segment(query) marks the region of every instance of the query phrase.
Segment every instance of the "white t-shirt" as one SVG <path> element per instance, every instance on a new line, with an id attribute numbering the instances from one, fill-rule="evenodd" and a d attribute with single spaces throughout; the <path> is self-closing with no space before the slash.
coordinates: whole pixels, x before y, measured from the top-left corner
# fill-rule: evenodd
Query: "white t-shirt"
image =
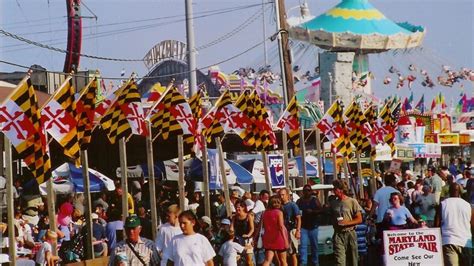
<path id="1" fill-rule="evenodd" d="M 191 235 L 183 235 L 183 234 L 175 236 L 171 241 L 171 243 L 164 251 L 163 256 L 173 261 L 175 266 L 187 266 L 191 265 L 196 266 L 204 266 L 206 262 L 213 259 L 216 254 L 207 238 L 204 236 L 198 233 Z"/>
<path id="2" fill-rule="evenodd" d="M 237 258 L 238 254 L 243 252 L 244 248 L 244 247 L 237 243 L 232 241 L 233 240 L 229 240 L 222 245 L 219 251 L 219 255 L 224 258 L 223 259 L 223 265 L 226 266 L 237 266 Z"/>
<path id="3" fill-rule="evenodd" d="M 375 195 L 374 196 L 374 201 L 378 203 L 377 212 L 377 218 L 376 223 L 380 223 L 383 221 L 384 215 L 386 212 L 391 206 L 390 201 L 389 202 L 391 193 L 399 191 L 390 186 L 385 186 L 376 191 Z"/>
<path id="4" fill-rule="evenodd" d="M 52 252 L 52 247 L 50 243 L 45 241 L 42 244 L 36 255 L 35 263 L 42 265 L 47 265 L 46 258 L 46 252 Z"/>
<path id="5" fill-rule="evenodd" d="M 441 223 L 442 241 L 443 245 L 450 244 L 465 247 L 472 247 L 472 243 L 470 226 L 471 214 L 471 205 L 463 199 L 450 197 L 446 199 L 441 202 L 441 217 L 442 225 Z"/>
<path id="6" fill-rule="evenodd" d="M 170 244 L 174 236 L 183 234 L 179 226 L 174 226 L 168 223 L 166 223 L 161 226 L 160 226 L 155 242 L 158 252 L 163 252 Z M 161 264 L 166 266 L 166 262 L 167 258 L 165 258 L 163 253 L 162 257 Z"/>

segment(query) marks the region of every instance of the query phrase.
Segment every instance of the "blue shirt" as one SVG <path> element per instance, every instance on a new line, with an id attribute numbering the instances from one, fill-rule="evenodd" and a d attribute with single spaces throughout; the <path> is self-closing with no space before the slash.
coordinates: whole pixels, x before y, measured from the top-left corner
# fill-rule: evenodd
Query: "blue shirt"
<path id="1" fill-rule="evenodd" d="M 117 233 L 122 234 L 123 232 L 123 222 L 119 220 L 118 221 L 114 221 L 110 222 L 106 225 L 106 234 L 108 242 L 108 247 L 109 251 L 113 250 L 115 248 L 118 238 L 120 242 L 120 240 L 123 239 L 123 235 L 121 235 L 117 236 Z"/>
<path id="2" fill-rule="evenodd" d="M 391 225 L 400 226 L 400 225 L 404 225 L 407 223 L 407 219 L 412 217 L 412 215 L 408 209 L 404 206 L 399 206 L 401 207 L 397 208 L 392 207 L 387 210 L 387 213 L 391 213 Z"/>
<path id="3" fill-rule="evenodd" d="M 285 226 L 287 229 L 289 231 L 296 228 L 296 216 L 300 215 L 300 210 L 297 204 L 291 201 L 287 202 L 289 203 L 284 204 L 282 208 L 283 210 L 284 216 Z"/>

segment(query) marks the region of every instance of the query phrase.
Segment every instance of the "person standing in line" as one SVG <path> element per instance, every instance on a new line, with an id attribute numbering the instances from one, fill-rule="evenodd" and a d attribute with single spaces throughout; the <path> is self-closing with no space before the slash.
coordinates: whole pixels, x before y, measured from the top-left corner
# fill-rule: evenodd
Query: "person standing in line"
<path id="1" fill-rule="evenodd" d="M 317 197 L 313 196 L 313 192 L 310 185 L 306 184 L 303 188 L 303 195 L 299 200 L 298 198 L 297 204 L 302 214 L 301 221 L 301 235 L 299 251 L 300 255 L 300 264 L 306 266 L 308 263 L 308 248 L 311 247 L 311 260 L 314 265 L 319 265 L 318 244 L 318 233 L 319 221 L 318 216 L 322 211 L 322 207 Z"/>
<path id="2" fill-rule="evenodd" d="M 214 266 L 213 258 L 217 255 L 216 254 L 211 244 L 206 237 L 198 233 L 198 220 L 195 214 L 191 211 L 184 211 L 179 216 L 179 223 L 183 234 L 174 236 L 169 246 L 165 248 L 163 257 L 167 259 L 166 265 L 183 266 Z"/>
<path id="3" fill-rule="evenodd" d="M 452 183 L 449 189 L 449 193 L 450 197 L 443 200 L 440 205 L 437 212 L 435 225 L 441 227 L 441 231 L 443 250 L 444 264 L 447 266 L 452 266 L 456 265 L 463 266 L 470 266 L 472 261 L 472 251 L 471 218 L 472 212 L 471 205 L 460 197 L 460 184 Z"/>
<path id="4" fill-rule="evenodd" d="M 301 215 L 300 210 L 297 204 L 290 200 L 290 196 L 288 188 L 281 188 L 278 193 L 282 201 L 283 205 L 282 209 L 284 214 L 285 224 L 286 229 L 289 233 L 289 239 L 293 239 L 299 240 L 301 236 Z M 297 250 L 298 248 L 297 241 L 296 244 L 292 241 L 288 241 L 290 242 L 289 253 L 290 257 L 291 265 L 298 265 Z"/>
<path id="5" fill-rule="evenodd" d="M 340 180 L 335 180 L 333 183 L 333 191 L 337 198 L 330 202 L 330 208 L 333 215 L 333 225 L 334 229 L 333 242 L 335 262 L 335 265 L 340 266 L 352 265 L 357 266 L 358 264 L 358 251 L 357 236 L 355 231 L 355 227 L 362 222 L 362 208 L 356 200 L 346 195 L 349 190 L 347 185 Z"/>
<path id="6" fill-rule="evenodd" d="M 127 217 L 124 224 L 126 235 L 126 239 L 117 243 L 111 254 L 109 261 L 109 266 L 120 265 L 159 265 L 160 261 L 156 246 L 155 246 L 154 242 L 148 239 L 140 237 L 141 227 L 140 220 L 135 214 Z"/>
<path id="7" fill-rule="evenodd" d="M 174 236 L 182 234 L 179 224 L 178 219 L 180 212 L 178 205 L 174 204 L 169 206 L 167 210 L 166 217 L 167 222 L 161 225 L 158 231 L 157 236 L 155 242 L 158 252 L 161 256 L 161 266 L 166 266 L 167 258 L 163 256 L 163 251 L 170 245 L 171 241 Z"/>

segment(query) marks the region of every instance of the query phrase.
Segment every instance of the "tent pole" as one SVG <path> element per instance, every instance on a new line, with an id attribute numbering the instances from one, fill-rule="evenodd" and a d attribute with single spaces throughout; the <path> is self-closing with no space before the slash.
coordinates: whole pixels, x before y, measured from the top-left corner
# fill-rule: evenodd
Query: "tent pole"
<path id="1" fill-rule="evenodd" d="M 210 217 L 211 217 L 210 195 L 209 186 L 209 171 L 208 166 L 207 145 L 207 141 L 204 135 L 200 136 L 198 136 L 202 138 L 203 148 L 202 158 L 203 176 L 204 194 L 204 198 L 205 216 Z"/>
<path id="2" fill-rule="evenodd" d="M 91 204 L 90 181 L 89 173 L 88 160 L 88 154 L 87 150 L 81 150 L 80 155 L 82 167 L 82 172 L 84 180 L 85 205 L 86 230 L 87 231 L 86 242 L 86 257 L 89 259 L 94 259 L 95 257 L 93 250 L 93 240 L 92 236 L 93 230 L 92 218 L 91 215 L 93 211 Z"/>
<path id="3" fill-rule="evenodd" d="M 56 208 L 55 203 L 56 197 L 55 192 L 53 188 L 53 181 L 52 176 L 47 177 L 48 178 L 47 185 L 47 198 L 49 222 L 50 228 L 58 228 L 57 226 L 56 213 Z M 57 250 L 58 252 L 57 246 L 57 242 L 53 242 L 52 247 L 52 254 L 57 257 Z M 48 136 L 49 135 L 45 134 L 46 142 L 47 143 L 49 143 Z M 51 156 L 49 153 L 49 155 L 51 161 Z M 20 167 L 21 169 L 21 164 Z"/>
<path id="4" fill-rule="evenodd" d="M 9 249 L 9 259 L 11 263 L 10 265 L 16 265 L 16 248 L 14 248 L 16 245 L 15 236 L 14 213 L 13 186 L 14 187 L 13 181 L 12 156 L 11 144 L 8 138 L 4 134 L 4 141 L 5 157 L 6 165 L 5 163 L 6 171 L 6 182 L 7 196 L 6 194 L 7 202 L 8 231 Z M 4 153 L 2 149 L 0 152 Z"/>
<path id="5" fill-rule="evenodd" d="M 215 140 L 218 151 L 219 159 L 219 168 L 222 179 L 223 189 L 225 200 L 226 211 L 227 217 L 231 217 L 232 216 L 232 212 L 230 204 L 231 204 L 230 200 L 229 189 L 227 181 L 224 160 L 224 156 L 221 142 L 219 137 L 218 136 Z"/>
<path id="6" fill-rule="evenodd" d="M 179 175 L 178 184 L 179 198 L 180 208 L 183 212 L 185 209 L 185 190 L 184 169 L 184 163 L 183 158 L 184 154 L 183 139 L 183 135 L 178 135 L 178 161 Z"/>
<path id="7" fill-rule="evenodd" d="M 152 225 L 151 227 L 153 240 L 156 239 L 158 219 L 157 216 L 156 193 L 155 181 L 154 168 L 153 147 L 151 121 L 146 121 L 149 134 L 146 138 L 147 163 L 148 167 L 149 192 L 150 196 L 151 219 Z"/>

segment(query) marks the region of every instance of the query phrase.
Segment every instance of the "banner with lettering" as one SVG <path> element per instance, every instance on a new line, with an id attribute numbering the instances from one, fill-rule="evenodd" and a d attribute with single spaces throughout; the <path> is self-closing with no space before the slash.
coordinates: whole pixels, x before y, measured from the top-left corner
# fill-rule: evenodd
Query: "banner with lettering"
<path id="1" fill-rule="evenodd" d="M 283 159 L 282 155 L 278 155 L 272 154 L 273 155 L 268 155 L 268 161 L 269 173 L 272 185 L 272 188 L 278 188 L 285 187 L 285 180 L 283 168 Z"/>
<path id="2" fill-rule="evenodd" d="M 221 188 L 221 178 L 219 162 L 219 154 L 217 150 L 218 149 L 208 149 L 209 170 L 209 189 L 214 190 L 222 189 Z"/>
<path id="3" fill-rule="evenodd" d="M 398 230 L 390 231 L 384 231 L 383 236 L 386 264 L 388 266 L 427 266 L 442 265 L 443 260 L 441 234 L 439 228 L 426 228 L 421 229 Z"/>

